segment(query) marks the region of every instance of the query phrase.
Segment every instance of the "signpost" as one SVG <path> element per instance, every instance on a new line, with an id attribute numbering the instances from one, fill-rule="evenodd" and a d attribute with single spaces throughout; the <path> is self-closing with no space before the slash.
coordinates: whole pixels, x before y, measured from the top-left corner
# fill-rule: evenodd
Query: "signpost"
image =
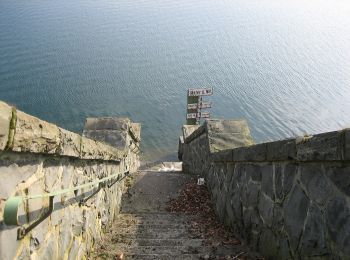
<path id="1" fill-rule="evenodd" d="M 208 112 L 201 112 L 201 109 L 211 108 L 212 104 L 211 102 L 202 101 L 202 96 L 209 96 L 213 94 L 213 89 L 211 88 L 208 88 L 204 89 L 190 89 L 188 90 L 187 99 L 187 117 L 186 115 L 188 125 L 194 125 L 199 124 L 201 118 L 210 118 L 210 113 Z"/>
<path id="2" fill-rule="evenodd" d="M 211 102 L 208 102 L 202 101 L 198 103 L 188 104 L 187 107 L 188 110 L 200 108 L 199 109 L 211 108 Z"/>
<path id="3" fill-rule="evenodd" d="M 210 113 L 208 112 L 200 112 L 198 113 L 191 113 L 187 114 L 187 119 L 191 119 L 204 118 L 210 118 Z"/>
<path id="4" fill-rule="evenodd" d="M 208 96 L 213 94 L 213 92 L 212 88 L 208 88 L 210 89 L 189 89 L 188 92 L 188 96 L 192 97 L 193 96 Z"/>

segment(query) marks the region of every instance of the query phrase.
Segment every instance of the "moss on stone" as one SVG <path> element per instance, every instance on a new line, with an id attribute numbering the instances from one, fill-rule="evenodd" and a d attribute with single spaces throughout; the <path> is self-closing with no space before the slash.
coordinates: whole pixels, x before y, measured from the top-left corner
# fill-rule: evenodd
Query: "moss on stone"
<path id="1" fill-rule="evenodd" d="M 13 148 L 14 143 L 14 139 L 16 127 L 17 119 L 17 111 L 15 107 L 12 107 L 12 116 L 10 122 L 9 130 L 8 139 L 5 149 L 5 150 L 9 150 Z"/>

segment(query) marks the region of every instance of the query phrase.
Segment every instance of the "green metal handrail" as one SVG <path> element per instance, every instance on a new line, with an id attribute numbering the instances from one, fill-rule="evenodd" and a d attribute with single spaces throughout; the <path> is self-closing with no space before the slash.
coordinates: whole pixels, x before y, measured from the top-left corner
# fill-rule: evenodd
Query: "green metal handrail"
<path id="1" fill-rule="evenodd" d="M 31 230 L 51 214 L 53 210 L 53 198 L 56 196 L 71 192 L 88 187 L 90 187 L 99 184 L 98 190 L 86 198 L 82 199 L 80 202 L 80 204 L 84 203 L 104 187 L 107 185 L 108 189 L 117 182 L 120 181 L 129 175 L 129 171 L 126 171 L 121 179 L 119 173 L 100 179 L 87 183 L 69 188 L 48 193 L 36 195 L 20 196 L 16 196 L 8 198 L 5 203 L 3 218 L 6 225 L 15 225 L 20 226 L 18 222 L 18 210 L 20 206 L 24 201 L 32 199 L 45 198 L 49 198 L 50 200 L 48 211 L 43 214 L 38 219 L 34 221 L 30 224 L 24 225 L 18 230 L 18 239 L 22 238 Z M 109 185 L 106 182 L 115 178 L 118 178 Z"/>

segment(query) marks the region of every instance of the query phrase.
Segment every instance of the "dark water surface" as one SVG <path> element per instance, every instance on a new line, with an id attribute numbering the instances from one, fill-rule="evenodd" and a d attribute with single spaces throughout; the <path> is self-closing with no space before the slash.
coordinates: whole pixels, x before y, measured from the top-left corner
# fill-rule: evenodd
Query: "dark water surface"
<path id="1" fill-rule="evenodd" d="M 86 116 L 126 116 L 143 125 L 143 151 L 153 158 L 176 151 L 180 128 L 185 119 L 186 89 L 192 87 L 214 87 L 212 116 L 216 118 L 244 118 L 248 120 L 255 140 L 260 142 L 308 133 L 316 133 L 350 126 L 350 0 L 311 0 L 303 1 L 251 0 L 211 1 L 201 0 L 164 0 L 160 1 L 144 0 L 61 0 L 57 1 L 41 0 L 0 0 L 0 99 L 15 104 L 22 110 L 76 132 L 81 132 Z"/>

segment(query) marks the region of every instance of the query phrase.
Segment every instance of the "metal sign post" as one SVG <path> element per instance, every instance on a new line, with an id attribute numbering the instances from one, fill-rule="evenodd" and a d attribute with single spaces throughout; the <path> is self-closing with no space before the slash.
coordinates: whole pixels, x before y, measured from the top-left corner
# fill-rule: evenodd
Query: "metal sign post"
<path id="1" fill-rule="evenodd" d="M 211 108 L 212 104 L 211 102 L 206 102 L 202 100 L 203 95 L 204 96 L 209 96 L 213 94 L 213 90 L 212 88 L 209 88 L 205 89 L 190 89 L 188 90 L 187 99 L 187 125 L 195 125 L 200 123 L 200 119 L 203 118 L 210 118 L 210 116 L 209 112 L 201 112 L 202 109 Z"/>

